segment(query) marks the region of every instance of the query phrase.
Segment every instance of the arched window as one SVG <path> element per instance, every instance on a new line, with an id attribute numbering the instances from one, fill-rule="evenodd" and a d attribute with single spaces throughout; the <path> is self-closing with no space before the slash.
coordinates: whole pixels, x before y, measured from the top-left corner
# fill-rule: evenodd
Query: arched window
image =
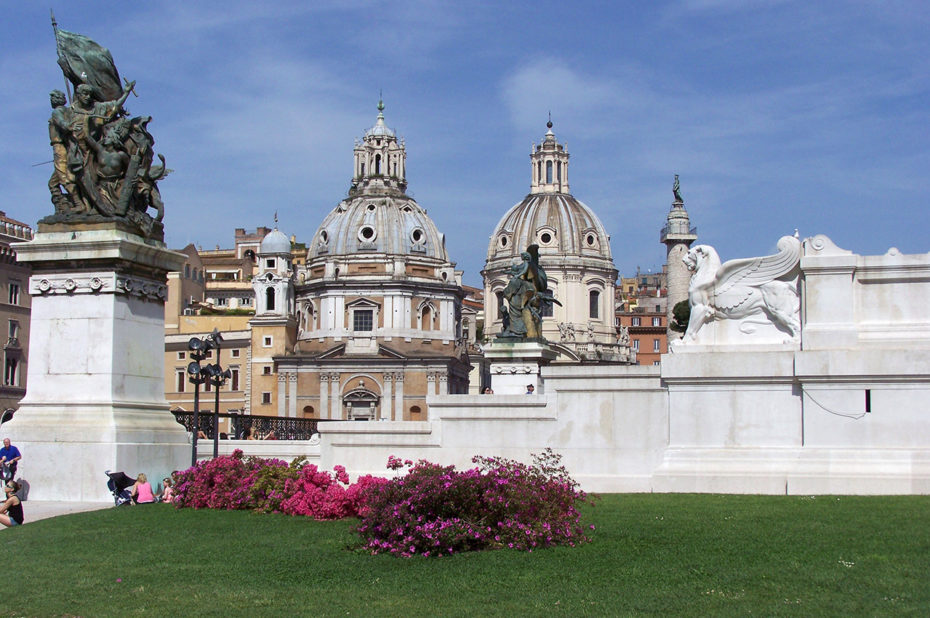
<path id="1" fill-rule="evenodd" d="M 421 316 L 421 330 L 432 330 L 432 314 L 431 310 L 429 306 L 424 306 Z"/>
<path id="2" fill-rule="evenodd" d="M 546 183 L 552 183 L 552 178 L 553 172 L 552 165 L 552 161 L 547 161 L 546 164 Z"/>
<path id="3" fill-rule="evenodd" d="M 360 169 L 360 176 L 364 176 L 365 174 L 366 167 L 364 162 L 361 162 Z"/>
<path id="4" fill-rule="evenodd" d="M 382 155 L 378 154 L 375 157 L 375 175 L 380 175 L 381 173 L 381 156 Z"/>
<path id="5" fill-rule="evenodd" d="M 191 273 L 189 264 L 185 264 L 185 278 L 190 278 L 190 273 Z"/>
<path id="6" fill-rule="evenodd" d="M 562 162 L 558 162 L 557 165 L 556 172 L 557 170 L 557 180 L 561 182 L 562 178 Z"/>
<path id="7" fill-rule="evenodd" d="M 537 183 L 543 182 L 542 181 L 542 162 L 538 160 L 537 165 L 537 175 L 536 179 Z"/>
<path id="8" fill-rule="evenodd" d="M 501 319 L 503 315 L 507 312 L 507 308 L 505 304 L 504 296 L 502 291 L 496 291 L 497 303 L 497 319 Z"/>
<path id="9" fill-rule="evenodd" d="M 266 311 L 275 311 L 275 289 L 270 287 L 266 289 Z"/>
<path id="10" fill-rule="evenodd" d="M 600 292 L 597 290 L 591 290 L 589 293 L 589 317 L 593 319 L 599 319 L 599 304 Z"/>

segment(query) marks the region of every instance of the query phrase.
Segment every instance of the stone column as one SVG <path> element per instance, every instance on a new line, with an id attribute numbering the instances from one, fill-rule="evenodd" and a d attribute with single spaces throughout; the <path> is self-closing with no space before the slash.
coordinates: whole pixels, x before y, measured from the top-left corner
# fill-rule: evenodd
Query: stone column
<path id="1" fill-rule="evenodd" d="M 289 418 L 297 418 L 297 373 L 296 372 L 288 374 L 288 412 L 287 414 Z"/>
<path id="2" fill-rule="evenodd" d="M 342 419 L 340 379 L 340 375 L 337 373 L 330 374 L 331 396 L 331 401 L 330 418 L 338 420 Z"/>
<path id="3" fill-rule="evenodd" d="M 16 245 L 19 260 L 31 263 L 30 289 L 32 310 L 27 394 L 13 420 L 4 426 L 4 432 L 24 454 L 19 476 L 28 484 L 30 499 L 66 501 L 112 501 L 103 471 L 122 471 L 131 476 L 145 472 L 155 488 L 161 477 L 190 464 L 191 451 L 188 435 L 171 414 L 164 393 L 164 310 L 167 272 L 182 269 L 186 256 L 167 250 L 163 243 L 142 238 L 121 228 L 117 223 L 68 225 L 41 225 L 33 241 Z"/>
<path id="4" fill-rule="evenodd" d="M 287 374 L 282 372 L 277 375 L 277 415 L 280 417 L 286 416 L 286 407 L 287 403 L 286 398 L 286 392 Z"/>
<path id="5" fill-rule="evenodd" d="M 381 402 L 381 411 L 380 416 L 381 420 L 392 420 L 392 414 L 393 374 L 385 373 L 383 377 L 383 392 Z"/>
<path id="6" fill-rule="evenodd" d="M 329 410 L 328 394 L 329 392 L 329 374 L 325 373 L 320 373 L 319 377 L 320 381 L 320 398 L 319 413 L 321 419 L 330 419 Z"/>
<path id="7" fill-rule="evenodd" d="M 403 420 L 405 411 L 403 399 L 404 393 L 404 373 L 396 373 L 394 377 L 395 387 L 394 399 L 393 420 Z"/>

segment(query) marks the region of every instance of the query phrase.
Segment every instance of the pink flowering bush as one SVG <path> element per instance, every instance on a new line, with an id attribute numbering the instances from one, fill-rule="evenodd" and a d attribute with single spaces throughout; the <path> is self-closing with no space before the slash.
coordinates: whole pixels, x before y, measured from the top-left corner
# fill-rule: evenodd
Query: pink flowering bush
<path id="1" fill-rule="evenodd" d="M 409 468 L 405 476 L 369 486 L 364 492 L 364 508 L 358 530 L 365 548 L 373 553 L 389 553 L 406 557 L 415 555 L 438 556 L 467 551 L 504 548 L 528 550 L 556 545 L 573 545 L 587 541 L 577 506 L 587 498 L 560 463 L 560 456 L 547 449 L 544 453 L 533 456 L 534 464 L 528 465 L 498 457 L 474 457 L 475 468 L 461 471 L 422 460 L 416 463 L 389 458 L 388 467 L 392 469 Z"/>
<path id="2" fill-rule="evenodd" d="M 176 495 L 174 502 L 177 508 L 247 509 L 265 513 L 276 512 L 313 517 L 317 519 L 335 519 L 357 515 L 362 507 L 361 502 L 368 488 L 386 480 L 363 476 L 356 484 L 350 485 L 345 469 L 338 465 L 332 474 L 319 470 L 315 465 L 307 464 L 304 458 L 295 459 L 290 465 L 282 460 L 243 456 L 243 452 L 237 448 L 231 456 L 222 456 L 211 460 L 198 462 L 195 466 L 177 474 Z"/>

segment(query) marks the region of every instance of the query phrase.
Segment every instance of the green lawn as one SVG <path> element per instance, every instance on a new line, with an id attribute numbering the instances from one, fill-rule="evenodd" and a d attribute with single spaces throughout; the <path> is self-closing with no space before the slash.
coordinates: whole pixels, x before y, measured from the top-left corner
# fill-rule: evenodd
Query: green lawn
<path id="1" fill-rule="evenodd" d="M 592 543 L 576 548 L 561 548 L 532 552 L 499 551 L 432 559 L 372 556 L 352 550 L 354 521 L 321 522 L 279 515 L 183 510 L 161 505 L 116 508 L 55 518 L 0 531 L 6 578 L 0 615 L 341 615 L 369 616 L 452 615 L 794 615 L 930 615 L 930 497 L 787 497 L 643 494 L 602 496 L 586 513 L 587 521 L 596 525 Z"/>

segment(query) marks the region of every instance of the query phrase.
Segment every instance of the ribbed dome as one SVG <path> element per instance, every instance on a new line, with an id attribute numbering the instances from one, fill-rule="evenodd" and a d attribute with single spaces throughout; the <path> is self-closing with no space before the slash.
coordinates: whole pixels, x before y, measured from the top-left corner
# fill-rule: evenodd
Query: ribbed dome
<path id="1" fill-rule="evenodd" d="M 542 194 L 538 193 L 529 195 L 509 210 L 497 225 L 491 237 L 487 257 L 489 263 L 500 259 L 517 258 L 530 244 L 539 244 L 541 255 L 553 254 L 597 257 L 612 260 L 608 235 L 599 219 L 588 206 L 566 193 Z"/>
<path id="2" fill-rule="evenodd" d="M 443 237 L 428 214 L 413 199 L 403 195 L 391 196 L 360 195 L 343 200 L 324 220 L 315 235 L 308 255 L 309 259 L 327 255 L 340 255 L 372 253 L 395 255 L 410 255 L 433 258 L 447 262 L 448 258 Z"/>
<path id="3" fill-rule="evenodd" d="M 290 254 L 291 250 L 291 243 L 287 236 L 276 228 L 264 237 L 260 246 L 260 254 L 264 255 L 277 254 Z"/>

